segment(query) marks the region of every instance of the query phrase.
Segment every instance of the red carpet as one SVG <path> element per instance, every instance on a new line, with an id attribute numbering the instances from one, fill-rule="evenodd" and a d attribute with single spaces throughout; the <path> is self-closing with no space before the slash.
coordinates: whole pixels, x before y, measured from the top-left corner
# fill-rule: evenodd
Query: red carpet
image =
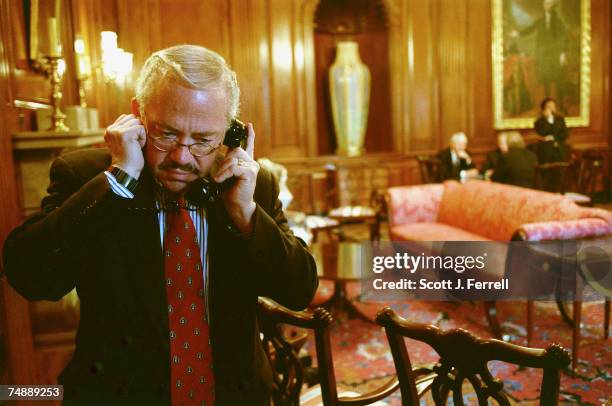
<path id="1" fill-rule="evenodd" d="M 352 319 L 344 323 L 335 324 L 332 329 L 332 350 L 338 384 L 362 393 L 375 388 L 395 372 L 384 331 L 376 325 L 359 319 Z M 567 370 L 561 375 L 561 394 L 562 404 L 602 405 L 612 401 L 612 339 L 603 340 L 603 303 L 584 303 L 583 308 L 583 323 L 580 359 L 577 376 L 573 377 Z M 373 320 L 379 308 L 389 305 L 402 316 L 414 321 L 434 324 L 444 329 L 459 327 L 465 328 L 482 337 L 490 337 L 481 304 L 442 302 L 381 303 L 354 303 L 362 313 Z M 540 370 L 518 368 L 509 364 L 495 362 L 490 365 L 494 375 L 504 381 L 506 390 L 516 404 L 538 404 L 539 390 L 542 375 Z M 548 343 L 557 342 L 569 350 L 571 346 L 571 329 L 562 321 L 554 303 L 538 303 L 536 307 L 535 330 L 535 347 L 545 347 Z M 512 339 L 514 343 L 525 345 L 525 303 L 498 303 L 499 319 L 505 326 L 517 329 L 519 336 Z M 410 356 L 414 366 L 438 360 L 436 353 L 427 345 L 407 339 Z M 476 398 L 466 394 L 465 399 L 466 404 L 476 404 Z M 391 404 L 398 404 L 400 398 L 398 393 L 391 400 Z M 307 345 L 309 350 L 314 348 L 312 339 Z"/>

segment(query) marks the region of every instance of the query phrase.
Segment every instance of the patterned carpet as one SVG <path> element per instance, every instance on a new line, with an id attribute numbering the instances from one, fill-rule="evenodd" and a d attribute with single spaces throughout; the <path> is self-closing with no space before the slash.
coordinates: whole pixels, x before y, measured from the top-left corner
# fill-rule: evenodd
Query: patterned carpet
<path id="1" fill-rule="evenodd" d="M 348 390 L 363 393 L 376 388 L 388 380 L 394 373 L 394 366 L 383 329 L 372 323 L 357 318 L 333 325 L 331 341 L 336 376 L 340 386 Z M 603 341 L 603 303 L 590 303 L 583 306 L 584 326 L 582 330 L 581 352 L 578 370 L 574 377 L 569 371 L 563 372 L 561 380 L 561 394 L 562 404 L 599 405 L 612 404 L 612 347 L 609 340 Z M 414 321 L 434 324 L 444 329 L 459 327 L 465 328 L 482 337 L 489 337 L 483 310 L 480 304 L 440 302 L 383 303 L 355 303 L 361 313 L 372 319 L 381 307 L 389 305 L 402 316 Z M 503 380 L 506 390 L 514 404 L 527 405 L 538 404 L 539 391 L 542 375 L 540 370 L 519 368 L 506 363 L 492 362 L 490 368 L 494 375 Z M 535 347 L 544 347 L 551 342 L 561 343 L 566 349 L 571 349 L 571 328 L 562 322 L 554 303 L 538 303 L 536 307 Z M 525 304 L 505 302 L 498 306 L 500 320 L 505 320 L 503 327 L 519 331 L 512 342 L 525 345 Z M 425 344 L 406 339 L 413 366 L 434 363 L 438 358 L 435 352 Z M 477 404 L 475 395 L 465 388 L 465 404 Z M 400 397 L 398 393 L 391 399 L 390 404 L 400 404 Z M 310 339 L 306 348 L 314 353 L 314 343 Z M 432 402 L 424 400 L 423 405 Z"/>
<path id="2" fill-rule="evenodd" d="M 387 381 L 395 372 L 392 359 L 383 329 L 376 324 L 356 318 L 333 325 L 331 333 L 332 350 L 336 376 L 340 387 L 360 393 L 375 389 Z M 583 324 L 578 369 L 574 375 L 568 370 L 561 374 L 561 405 L 601 405 L 612 406 L 612 338 L 603 340 L 603 302 L 584 303 L 582 312 Z M 444 329 L 462 327 L 481 337 L 490 337 L 481 304 L 445 302 L 364 303 L 354 300 L 352 302 L 360 313 L 373 320 L 378 310 L 389 304 L 400 316 L 416 322 L 430 323 Z M 514 405 L 537 405 L 542 374 L 540 370 L 521 368 L 499 362 L 492 362 L 490 368 L 494 375 L 503 380 L 505 389 Z M 536 307 L 534 347 L 544 348 L 549 343 L 558 343 L 571 351 L 572 330 L 562 320 L 555 303 L 539 302 Z M 511 341 L 517 344 L 526 345 L 526 316 L 525 303 L 503 302 L 498 304 L 499 319 L 505 329 L 513 331 Z M 434 362 L 438 359 L 434 350 L 422 343 L 406 339 L 413 367 Z M 358 240 L 367 239 L 367 229 L 355 224 L 345 228 L 345 234 Z M 464 401 L 466 405 L 478 404 L 475 395 L 465 388 Z M 401 396 L 397 392 L 387 403 L 401 405 Z M 314 341 L 312 336 L 306 346 L 316 360 L 314 353 Z M 422 400 L 422 405 L 434 404 L 430 398 Z M 383 225 L 382 236 L 388 235 Z M 349 291 L 349 297 L 357 297 L 357 292 L 352 296 Z"/>

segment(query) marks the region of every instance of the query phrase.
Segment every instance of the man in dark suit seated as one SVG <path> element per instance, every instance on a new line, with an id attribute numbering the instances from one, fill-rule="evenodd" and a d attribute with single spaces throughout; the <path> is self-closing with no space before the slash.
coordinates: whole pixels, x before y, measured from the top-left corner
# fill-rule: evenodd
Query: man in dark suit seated
<path id="1" fill-rule="evenodd" d="M 493 171 L 491 179 L 496 182 L 504 183 L 522 187 L 533 188 L 535 179 L 535 169 L 538 162 L 536 154 L 532 151 L 525 148 L 525 143 L 520 133 L 516 132 L 510 132 L 506 134 L 508 150 L 499 160 Z"/>
<path id="2" fill-rule="evenodd" d="M 508 152 L 507 138 L 507 133 L 503 132 L 498 134 L 497 141 L 497 148 L 493 151 L 488 153 L 486 161 L 481 169 L 481 173 L 485 179 L 489 180 L 492 174 L 495 167 L 503 156 L 505 154 Z"/>
<path id="3" fill-rule="evenodd" d="M 477 175 L 478 173 L 467 150 L 468 139 L 464 132 L 460 132 L 452 135 L 450 141 L 450 146 L 439 153 L 438 158 L 441 163 L 440 172 L 441 180 L 454 179 L 458 180 Z"/>
<path id="4" fill-rule="evenodd" d="M 132 114 L 122 115 L 105 130 L 106 149 L 77 151 L 57 158 L 51 167 L 49 193 L 42 201 L 42 211 L 29 218 L 8 237 L 4 250 L 4 266 L 10 284 L 28 300 L 58 300 L 75 287 L 80 299 L 80 320 L 73 357 L 58 379 L 64 386 L 64 404 L 126 404 L 269 405 L 273 375 L 260 343 L 257 315 L 258 296 L 267 296 L 293 309 L 303 309 L 311 300 L 318 284 L 314 260 L 303 243 L 290 232 L 278 198 L 279 188 L 270 172 L 261 169 L 253 158 L 255 135 L 252 124 L 248 124 L 246 146 L 227 149 L 223 145 L 225 134 L 238 113 L 239 91 L 235 75 L 221 56 L 201 46 L 179 45 L 152 54 L 143 66 L 132 103 Z M 204 180 L 207 175 L 216 183 L 228 180 L 218 197 Z"/>

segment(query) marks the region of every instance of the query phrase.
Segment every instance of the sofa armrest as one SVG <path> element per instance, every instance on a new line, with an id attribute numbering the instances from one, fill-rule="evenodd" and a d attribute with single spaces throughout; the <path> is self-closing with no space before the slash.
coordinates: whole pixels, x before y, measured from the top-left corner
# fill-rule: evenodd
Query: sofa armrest
<path id="1" fill-rule="evenodd" d="M 575 220 L 553 221 L 530 223 L 521 225 L 517 232 L 521 240 L 528 241 L 561 240 L 567 240 L 606 235 L 612 233 L 612 224 L 600 218 L 584 218 Z"/>
<path id="2" fill-rule="evenodd" d="M 388 210 L 389 224 L 391 226 L 421 222 L 435 222 L 438 216 L 438 212 L 444 189 L 444 185 L 440 184 L 428 184 L 426 185 L 393 187 L 388 189 L 385 195 L 385 198 Z"/>

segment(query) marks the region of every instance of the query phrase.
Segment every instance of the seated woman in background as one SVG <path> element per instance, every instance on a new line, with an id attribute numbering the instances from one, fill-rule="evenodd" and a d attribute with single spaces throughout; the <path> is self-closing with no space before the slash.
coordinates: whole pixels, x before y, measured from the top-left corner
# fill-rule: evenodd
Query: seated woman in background
<path id="1" fill-rule="evenodd" d="M 497 147 L 494 151 L 487 153 L 487 159 L 481 169 L 481 172 L 485 180 L 489 180 L 492 174 L 495 167 L 504 154 L 508 152 L 507 137 L 507 132 L 503 132 L 498 134 L 497 141 Z"/>
<path id="2" fill-rule="evenodd" d="M 564 161 L 568 161 L 568 147 L 566 140 L 569 134 L 564 118 L 560 115 L 556 114 L 556 103 L 554 99 L 550 98 L 545 98 L 541 104 L 541 116 L 535 121 L 534 126 L 537 133 L 542 137 L 537 148 L 537 152 L 539 163 L 544 163 Z"/>
<path id="3" fill-rule="evenodd" d="M 506 133 L 508 152 L 502 155 L 494 169 L 491 177 L 492 181 L 530 188 L 533 188 L 535 180 L 535 170 L 538 160 L 536 154 L 530 150 L 525 148 L 525 143 L 522 136 L 519 132 L 514 131 Z"/>

